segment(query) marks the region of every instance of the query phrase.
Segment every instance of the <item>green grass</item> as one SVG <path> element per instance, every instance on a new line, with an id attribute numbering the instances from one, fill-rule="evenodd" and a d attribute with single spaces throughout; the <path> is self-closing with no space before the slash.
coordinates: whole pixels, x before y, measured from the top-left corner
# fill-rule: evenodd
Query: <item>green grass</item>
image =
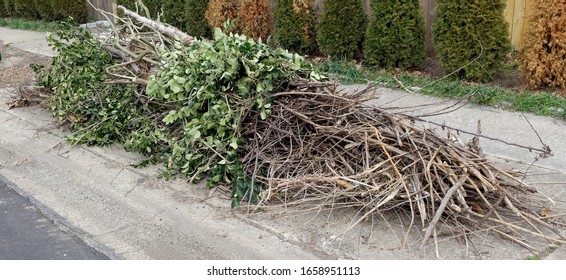
<path id="1" fill-rule="evenodd" d="M 558 248 L 554 246 L 550 246 L 546 248 L 544 252 L 543 252 L 539 255 L 532 255 L 527 257 L 526 260 L 542 260 L 548 256 L 550 254 L 554 252 L 554 251 Z"/>
<path id="2" fill-rule="evenodd" d="M 470 84 L 463 81 L 449 78 L 440 80 L 435 80 L 431 78 L 408 74 L 394 75 L 390 72 L 382 70 L 363 67 L 359 68 L 352 63 L 324 62 L 316 65 L 318 70 L 346 84 L 374 82 L 384 86 L 403 89 L 404 87 L 425 95 L 447 98 L 465 98 L 471 103 L 499 108 L 510 111 L 518 111 L 531 113 L 544 116 L 551 116 L 557 118 L 566 119 L 566 99 L 549 92 L 523 91 L 519 92 L 488 84 Z"/>
<path id="3" fill-rule="evenodd" d="M 58 23 L 56 22 L 49 22 L 29 20 L 22 19 L 4 18 L 0 18 L 0 27 L 7 27 L 12 29 L 29 30 L 44 32 L 48 32 L 55 31 L 57 27 Z"/>

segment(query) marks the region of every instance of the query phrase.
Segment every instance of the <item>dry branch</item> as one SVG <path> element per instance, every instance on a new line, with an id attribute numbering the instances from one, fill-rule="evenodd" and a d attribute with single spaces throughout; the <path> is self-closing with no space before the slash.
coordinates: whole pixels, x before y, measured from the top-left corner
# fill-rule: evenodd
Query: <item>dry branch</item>
<path id="1" fill-rule="evenodd" d="M 337 91 L 335 85 L 296 83 L 289 91 L 273 94 L 275 99 L 270 118 L 263 121 L 253 114 L 249 117 L 243 129 L 249 149 L 244 160 L 247 175 L 260 174 L 253 178 L 267 186 L 261 206 L 265 206 L 276 201 L 290 205 L 310 203 L 332 207 L 353 207 L 361 210 L 365 213 L 358 223 L 371 215 L 391 209 L 407 208 L 413 218 L 420 217 L 426 232 L 422 242 L 424 246 L 441 219 L 464 229 L 491 230 L 532 250 L 530 244 L 517 236 L 521 232 L 556 243 L 566 242 L 558 232 L 554 232 L 537 212 L 536 207 L 524 204 L 537 191 L 523 183 L 521 174 L 503 170 L 490 161 L 473 145 L 467 145 L 455 138 L 449 139 L 438 136 L 434 130 L 421 128 L 415 118 L 365 105 L 367 100 L 372 99 L 373 87 L 352 93 Z M 548 148 L 539 149 L 524 147 L 544 153 Z"/>
<path id="2" fill-rule="evenodd" d="M 165 25 L 165 24 L 149 19 L 138 14 L 128 9 L 121 5 L 118 5 L 117 8 L 122 10 L 125 15 L 134 19 L 141 23 L 162 34 L 172 39 L 177 40 L 182 42 L 187 46 L 191 44 L 195 39 L 187 34 L 181 31 L 174 27 Z"/>

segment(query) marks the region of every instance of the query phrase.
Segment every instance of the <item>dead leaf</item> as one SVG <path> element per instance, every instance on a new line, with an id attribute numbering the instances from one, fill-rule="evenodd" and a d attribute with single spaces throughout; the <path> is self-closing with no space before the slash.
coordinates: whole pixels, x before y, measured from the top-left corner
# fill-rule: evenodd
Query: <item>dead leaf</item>
<path id="1" fill-rule="evenodd" d="M 337 181 L 336 179 L 336 184 L 344 188 L 345 189 L 349 189 L 353 187 L 354 186 L 350 183 L 346 181 L 339 179 Z"/>
<path id="2" fill-rule="evenodd" d="M 77 123 L 79 120 L 76 116 L 72 115 L 71 115 L 67 117 L 70 122 L 73 123 Z"/>
<path id="3" fill-rule="evenodd" d="M 28 100 L 27 100 L 23 98 L 20 98 L 16 99 L 11 102 L 7 103 L 9 111 L 10 110 L 14 108 L 19 108 L 28 106 L 29 104 Z"/>
<path id="4" fill-rule="evenodd" d="M 550 215 L 551 214 L 551 210 L 549 208 L 545 207 L 542 207 L 544 208 L 540 211 L 539 215 L 542 217 L 546 217 Z"/>

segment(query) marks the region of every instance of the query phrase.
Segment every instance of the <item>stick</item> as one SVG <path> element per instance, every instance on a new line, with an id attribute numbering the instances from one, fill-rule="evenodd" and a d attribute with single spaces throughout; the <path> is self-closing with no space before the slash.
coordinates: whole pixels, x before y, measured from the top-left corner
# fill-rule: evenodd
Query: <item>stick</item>
<path id="1" fill-rule="evenodd" d="M 456 191 L 461 187 L 462 187 L 463 183 L 467 180 L 468 176 L 464 176 L 450 188 L 442 200 L 441 203 L 427 229 L 421 245 L 421 249 L 425 245 L 427 240 L 430 236 L 435 228 L 447 205 L 450 200 Z"/>

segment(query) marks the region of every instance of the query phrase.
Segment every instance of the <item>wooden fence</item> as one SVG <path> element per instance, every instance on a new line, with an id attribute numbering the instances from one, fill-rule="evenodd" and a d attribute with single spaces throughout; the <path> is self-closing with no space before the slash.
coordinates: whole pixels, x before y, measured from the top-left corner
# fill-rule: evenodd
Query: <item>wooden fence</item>
<path id="1" fill-rule="evenodd" d="M 507 5 L 504 14 L 506 20 L 509 24 L 510 34 L 512 44 L 516 47 L 520 46 L 526 28 L 525 17 L 530 9 L 531 3 L 535 0 L 507 0 Z M 436 0 L 419 0 L 423 11 L 426 29 L 427 47 L 427 52 L 430 54 L 434 53 L 432 42 L 432 27 L 435 20 L 435 14 Z M 116 0 L 90 0 L 93 5 L 107 12 L 116 12 Z M 100 19 L 105 19 L 96 10 L 89 6 L 89 15 L 93 16 Z M 372 0 L 362 0 L 364 3 L 364 7 L 369 11 L 370 4 Z M 314 0 L 318 7 L 322 7 L 323 0 Z M 276 0 L 272 0 L 272 4 L 275 4 Z"/>
<path id="2" fill-rule="evenodd" d="M 89 0 L 92 5 L 97 8 L 106 12 L 112 13 L 116 14 L 116 1 L 114 0 Z M 97 18 L 97 19 L 106 20 L 106 17 L 105 17 L 90 5 L 87 4 L 88 10 L 88 15 Z"/>
<path id="3" fill-rule="evenodd" d="M 511 40 L 512 44 L 516 47 L 520 46 L 525 34 L 526 27 L 526 17 L 530 13 L 531 7 L 533 0 L 507 0 L 507 6 L 505 12 L 505 19 L 509 24 Z"/>

